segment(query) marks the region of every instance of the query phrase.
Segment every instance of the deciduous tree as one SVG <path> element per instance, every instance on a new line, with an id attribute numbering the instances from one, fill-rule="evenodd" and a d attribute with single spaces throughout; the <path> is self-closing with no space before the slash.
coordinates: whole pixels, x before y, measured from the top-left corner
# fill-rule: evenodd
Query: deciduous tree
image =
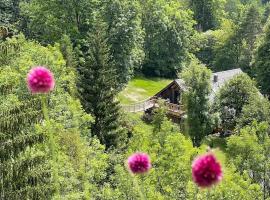
<path id="1" fill-rule="evenodd" d="M 211 79 L 211 71 L 204 66 L 199 63 L 193 60 L 190 65 L 186 68 L 185 68 L 181 74 L 181 78 L 184 80 L 188 90 L 184 94 L 184 105 L 187 112 L 187 119 L 188 132 L 193 142 L 194 146 L 199 146 L 202 140 L 205 136 L 211 132 L 211 116 L 209 112 L 210 108 L 209 97 L 211 90 L 210 77 Z"/>

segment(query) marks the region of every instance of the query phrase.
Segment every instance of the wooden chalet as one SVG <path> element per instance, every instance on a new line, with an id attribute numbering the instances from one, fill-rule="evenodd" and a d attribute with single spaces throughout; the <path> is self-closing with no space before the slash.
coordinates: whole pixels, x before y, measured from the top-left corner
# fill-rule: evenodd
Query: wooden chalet
<path id="1" fill-rule="evenodd" d="M 154 99 L 164 99 L 168 108 L 168 113 L 172 118 L 176 118 L 182 119 L 185 114 L 185 113 L 182 101 L 182 96 L 183 92 L 187 89 L 183 80 L 181 79 L 177 79 L 173 81 L 159 92 L 151 98 Z M 209 97 L 210 101 L 213 101 L 215 96 L 218 91 L 224 84 L 235 76 L 239 74 L 243 73 L 241 69 L 232 69 L 234 70 L 229 70 L 215 73 L 212 75 L 211 82 L 212 91 Z"/>
<path id="2" fill-rule="evenodd" d="M 152 97 L 142 102 L 130 105 L 124 105 L 123 107 L 125 111 L 132 112 L 141 112 L 143 111 L 147 113 L 151 113 L 154 108 L 158 106 L 157 103 L 157 99 L 164 99 L 168 110 L 168 115 L 175 121 L 180 121 L 185 115 L 185 111 L 183 106 L 182 97 L 183 92 L 187 89 L 183 80 L 181 79 L 176 79 Z M 213 101 L 216 94 L 221 87 L 228 81 L 237 75 L 243 73 L 241 69 L 232 69 L 234 70 L 229 70 L 215 73 L 212 75 L 211 82 L 212 91 L 209 97 L 210 101 Z"/>

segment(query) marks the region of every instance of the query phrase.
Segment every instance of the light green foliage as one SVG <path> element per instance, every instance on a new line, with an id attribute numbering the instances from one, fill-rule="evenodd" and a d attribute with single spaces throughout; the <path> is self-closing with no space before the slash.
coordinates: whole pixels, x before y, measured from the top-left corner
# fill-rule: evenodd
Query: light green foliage
<path id="1" fill-rule="evenodd" d="M 76 197 L 85 196 L 89 191 L 89 186 L 82 187 L 83 184 L 90 185 L 89 181 L 90 177 L 95 177 L 89 169 L 95 168 L 95 159 L 99 157 L 100 161 L 98 168 L 102 171 L 102 159 L 106 159 L 103 149 L 100 145 L 94 145 L 91 151 L 83 136 L 89 135 L 89 124 L 93 118 L 89 115 L 85 114 L 79 101 L 70 96 L 68 92 L 70 88 L 75 88 L 75 74 L 71 69 L 67 69 L 58 45 L 54 46 L 43 47 L 33 42 L 28 42 L 20 35 L 18 39 L 14 38 L 2 44 L 6 57 L 2 57 L 2 64 L 0 76 L 1 82 L 1 105 L 4 109 L 1 109 L 1 171 L 5 176 L 0 175 L 5 186 L 1 191 L 1 197 L 8 200 L 11 195 L 12 199 L 25 198 L 36 199 L 46 199 L 53 195 L 53 192 L 58 186 L 60 193 L 56 195 L 65 196 L 74 196 L 68 199 L 80 199 Z M 48 67 L 53 72 L 56 79 L 56 88 L 49 96 L 48 106 L 49 116 L 50 120 L 45 122 L 42 118 L 40 100 L 37 96 L 31 95 L 26 86 L 26 76 L 31 66 L 43 65 Z M 59 161 L 55 163 L 48 151 L 47 139 L 50 133 L 54 135 L 56 156 Z M 53 182 L 50 181 L 51 171 L 50 166 L 56 166 L 57 175 L 54 173 Z M 5 144 L 10 144 L 13 148 L 9 148 Z M 67 188 L 67 182 L 72 184 Z M 97 156 L 93 156 L 92 150 Z M 35 181 L 29 182 L 35 177 Z M 86 172 L 90 174 L 81 175 Z M 12 56 L 13 59 L 8 59 Z"/>
<path id="2" fill-rule="evenodd" d="M 129 147 L 126 154 L 126 158 L 134 152 L 145 152 L 149 154 L 151 158 L 153 167 L 148 174 L 141 176 L 137 176 L 138 183 L 143 186 L 144 193 L 148 199 L 186 199 L 191 200 L 196 199 L 212 199 L 219 200 L 220 198 L 228 200 L 233 199 L 243 199 L 252 200 L 258 197 L 262 197 L 261 189 L 259 184 L 254 184 L 249 177 L 241 175 L 235 171 L 235 167 L 230 163 L 225 154 L 215 149 L 214 152 L 222 163 L 224 178 L 222 182 L 218 185 L 209 190 L 198 189 L 192 181 L 191 176 L 191 164 L 196 155 L 205 153 L 206 146 L 203 146 L 199 149 L 193 147 L 191 140 L 186 138 L 185 136 L 178 132 L 178 127 L 176 127 L 165 118 L 161 122 L 161 126 L 159 131 L 154 131 L 154 127 L 148 126 L 137 120 L 134 129 L 133 137 L 130 142 Z M 116 188 L 110 188 L 107 184 L 102 193 L 102 199 L 140 199 L 132 178 L 125 166 L 124 160 L 123 163 L 115 166 L 115 174 L 111 176 L 111 180 L 116 186 Z"/>
<path id="3" fill-rule="evenodd" d="M 243 200 L 270 199 L 270 141 L 269 137 L 270 105 L 267 99 L 259 95 L 253 81 L 245 75 L 240 75 L 225 85 L 216 99 L 215 116 L 211 115 L 212 111 L 209 104 L 210 82 L 211 72 L 197 61 L 191 60 L 196 56 L 205 64 L 216 71 L 240 67 L 255 76 L 264 94 L 270 94 L 269 79 L 269 25 L 265 30 L 254 56 L 254 68 L 250 68 L 252 53 L 257 45 L 257 36 L 261 34 L 261 28 L 269 13 L 269 5 L 261 4 L 259 0 L 127 0 L 30 0 L 0 0 L 0 200 L 7 200 L 91 200 L 136 200 L 141 198 L 137 187 L 137 182 L 147 199 L 172 200 L 186 199 Z M 117 97 L 117 93 L 132 76 L 135 71 L 151 76 L 175 77 L 184 68 L 181 75 L 188 87 L 184 97 L 187 114 L 187 133 L 181 134 L 178 127 L 166 118 L 166 110 L 161 106 L 154 113 L 152 124 L 146 124 L 141 119 L 142 113 L 121 113 L 116 97 L 125 104 L 141 101 L 151 97 L 172 81 L 167 79 L 150 79 L 142 77 L 135 77 Z M 192 180 L 191 167 L 193 159 L 197 156 L 206 152 L 207 144 L 216 147 L 213 151 L 222 165 L 224 176 L 220 184 L 208 190 L 198 189 Z M 39 65 L 45 66 L 53 72 L 56 80 L 56 88 L 47 95 L 48 118 L 44 119 L 39 95 L 31 95 L 26 86 L 26 76 L 30 68 Z M 135 177 L 138 183 L 127 169 L 126 158 L 137 151 L 149 153 L 152 163 L 152 168 L 148 174 Z M 216 136 L 203 137 L 212 132 L 212 126 L 217 126 L 220 120 L 221 116 L 223 128 L 235 128 L 234 135 L 227 139 Z M 22 31 L 26 36 L 7 37 L 15 33 L 15 29 Z M 208 32 L 196 32 L 196 27 L 200 30 Z M 34 40 L 47 45 L 42 46 Z"/>
<path id="4" fill-rule="evenodd" d="M 211 71 L 196 61 L 192 61 L 188 67 L 184 69 L 180 76 L 184 80 L 188 90 L 184 94 L 184 104 L 187 114 L 187 130 L 195 146 L 199 146 L 202 140 L 205 136 L 211 132 L 211 117 L 209 112 L 210 106 L 209 101 L 209 97 L 211 90 L 210 80 L 211 76 Z"/>
<path id="5" fill-rule="evenodd" d="M 163 123 L 166 117 L 166 108 L 164 100 L 158 100 L 157 104 L 158 104 L 159 107 L 153 111 L 155 112 L 152 123 L 153 125 L 153 132 L 160 132 L 161 130 L 162 123 Z"/>
<path id="6" fill-rule="evenodd" d="M 269 171 L 270 163 L 269 156 L 270 150 L 269 146 L 270 142 L 269 133 L 269 125 L 266 123 L 258 123 L 254 122 L 251 126 L 248 126 L 241 129 L 239 135 L 232 136 L 228 140 L 228 150 L 227 148 L 229 158 L 231 162 L 235 165 L 238 171 L 242 174 L 251 178 L 255 182 L 262 185 L 261 190 L 263 194 L 264 199 L 270 196 L 269 189 L 270 174 Z"/>
<path id="7" fill-rule="evenodd" d="M 190 167 L 192 158 L 196 152 L 192 145 L 191 141 L 185 138 L 182 134 L 178 133 L 178 128 L 174 126 L 165 117 L 160 122 L 161 124 L 160 129 L 155 129 L 149 130 L 142 127 L 138 127 L 139 129 L 135 131 L 134 136 L 131 141 L 129 146 L 128 155 L 134 152 L 139 151 L 148 153 L 151 157 L 153 168 L 149 174 L 141 179 L 146 190 L 146 196 L 150 199 L 154 198 L 163 199 L 184 199 L 187 195 L 185 188 L 188 181 L 191 177 Z"/>
<path id="8" fill-rule="evenodd" d="M 256 38 L 260 35 L 262 27 L 262 21 L 261 12 L 259 7 L 255 5 L 251 5 L 245 9 L 244 16 L 240 18 L 240 23 L 238 20 L 236 23 L 236 28 L 231 36 L 222 44 L 221 43 L 217 49 L 216 47 L 214 63 L 214 68 L 219 70 L 223 70 L 235 68 L 239 68 L 243 69 L 246 73 L 251 73 L 250 65 L 251 65 L 253 50 L 254 50 Z"/>
<path id="9" fill-rule="evenodd" d="M 242 111 L 244 105 L 247 104 L 252 96 L 256 96 L 255 97 L 259 95 L 259 91 L 258 90 L 255 86 L 255 82 L 254 81 L 250 79 L 250 77 L 245 74 L 240 74 L 235 77 L 228 82 L 220 89 L 218 94 L 217 97 L 217 101 L 215 101 L 215 105 L 217 110 L 220 114 L 220 115 L 222 122 L 222 126 L 225 128 L 233 128 L 235 125 L 236 121 L 235 121 L 240 115 Z"/>
<path id="10" fill-rule="evenodd" d="M 42 132 L 47 135 L 53 133 L 55 142 L 57 143 L 57 155 L 56 162 L 51 164 L 57 166 L 57 182 L 54 183 L 55 187 L 59 187 L 59 193 L 54 195 L 53 199 L 66 199 L 70 200 L 91 199 L 99 191 L 99 187 L 98 183 L 102 181 L 106 178 L 106 170 L 108 166 L 108 156 L 104 153 L 105 147 L 101 145 L 97 139 L 92 139 L 88 143 L 83 136 L 82 138 L 78 125 L 77 127 L 67 127 L 56 121 L 52 120 L 46 122 L 45 126 L 38 126 L 37 128 L 38 132 Z"/>
<path id="11" fill-rule="evenodd" d="M 195 33 L 193 28 L 194 22 L 192 19 L 191 11 L 182 9 L 183 7 L 179 1 L 151 0 L 143 1 L 142 6 L 143 11 L 142 25 L 145 31 L 145 44 L 144 42 L 145 60 L 142 70 L 144 74 L 152 76 L 173 77 L 180 71 L 184 62 L 185 62 L 192 47 L 192 37 Z"/>

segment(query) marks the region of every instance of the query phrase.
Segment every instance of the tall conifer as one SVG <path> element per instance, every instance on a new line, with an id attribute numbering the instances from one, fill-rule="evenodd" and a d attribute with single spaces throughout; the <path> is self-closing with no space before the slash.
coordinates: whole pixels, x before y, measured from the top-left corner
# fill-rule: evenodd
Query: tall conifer
<path id="1" fill-rule="evenodd" d="M 87 112 L 92 114 L 95 119 L 94 123 L 91 127 L 93 136 L 94 134 L 100 139 L 101 143 L 106 145 L 107 148 L 118 145 L 123 132 L 119 124 L 119 111 L 120 107 L 115 98 L 116 96 L 116 79 L 115 66 L 109 53 L 109 49 L 107 45 L 106 31 L 104 23 L 95 23 L 94 28 L 89 33 L 86 40 L 81 48 L 84 59 L 84 61 L 80 63 L 79 71 L 80 75 L 80 83 L 79 83 L 81 98 L 84 107 Z"/>

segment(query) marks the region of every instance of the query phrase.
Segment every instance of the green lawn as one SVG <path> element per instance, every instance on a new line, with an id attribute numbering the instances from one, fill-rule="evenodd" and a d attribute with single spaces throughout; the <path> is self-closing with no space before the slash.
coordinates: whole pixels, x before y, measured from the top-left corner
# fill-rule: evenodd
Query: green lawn
<path id="1" fill-rule="evenodd" d="M 127 86 L 118 96 L 118 98 L 122 104 L 129 104 L 134 103 L 145 100 L 146 99 L 154 95 L 158 92 L 163 88 L 169 84 L 172 80 L 167 79 L 155 78 L 136 77 L 129 82 Z"/>

